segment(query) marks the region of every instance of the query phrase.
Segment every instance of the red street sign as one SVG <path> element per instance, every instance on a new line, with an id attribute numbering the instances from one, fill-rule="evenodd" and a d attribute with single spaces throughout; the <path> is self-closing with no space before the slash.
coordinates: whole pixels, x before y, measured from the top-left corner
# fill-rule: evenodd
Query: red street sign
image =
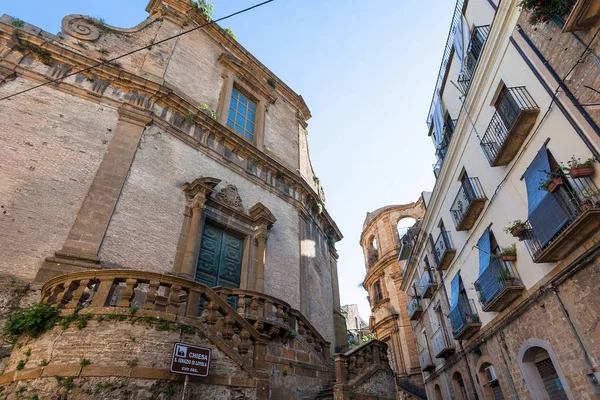
<path id="1" fill-rule="evenodd" d="M 209 366 L 211 354 L 211 350 L 207 348 L 204 348 L 182 343 L 175 343 L 171 362 L 170 371 L 176 373 L 197 376 L 207 376 L 209 371 Z"/>

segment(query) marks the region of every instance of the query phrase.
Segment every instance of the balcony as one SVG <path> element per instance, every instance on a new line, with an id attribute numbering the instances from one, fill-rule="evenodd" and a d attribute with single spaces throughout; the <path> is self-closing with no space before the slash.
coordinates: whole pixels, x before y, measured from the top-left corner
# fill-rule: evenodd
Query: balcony
<path id="1" fill-rule="evenodd" d="M 465 58 L 462 71 L 458 79 L 458 84 L 465 95 L 468 91 L 472 80 L 476 70 L 478 61 L 481 54 L 490 29 L 489 25 L 484 26 L 475 27 L 475 28 L 472 34 Z"/>
<path id="2" fill-rule="evenodd" d="M 567 19 L 564 27 L 563 28 L 563 32 L 569 32 L 593 29 L 600 21 L 600 0 L 580 0 L 575 3 L 570 14 Z"/>
<path id="3" fill-rule="evenodd" d="M 410 321 L 414 321 L 419 320 L 423 312 L 423 310 L 419 298 L 413 298 L 413 299 L 409 301 L 407 308 Z"/>
<path id="4" fill-rule="evenodd" d="M 433 363 L 429 348 L 423 348 L 419 354 L 419 359 L 422 372 L 423 371 L 427 372 L 431 371 L 435 369 L 435 364 Z"/>
<path id="5" fill-rule="evenodd" d="M 600 192 L 590 177 L 585 177 L 573 179 L 566 175 L 562 175 L 564 183 L 551 195 L 555 197 L 560 207 L 566 216 L 565 221 L 561 228 L 548 238 L 549 234 L 541 228 L 535 229 L 528 220 L 526 224 L 526 229 L 519 239 L 526 242 L 525 243 L 535 263 L 542 263 L 558 261 L 566 257 L 583 244 L 595 233 L 600 229 Z M 543 242 L 540 237 L 546 238 Z"/>
<path id="6" fill-rule="evenodd" d="M 478 315 L 475 310 L 476 309 L 472 300 L 468 300 L 462 297 L 459 297 L 458 303 L 454 308 L 450 310 L 449 317 L 453 330 L 453 337 L 457 340 L 466 340 L 473 336 L 482 326 Z"/>
<path id="7" fill-rule="evenodd" d="M 518 152 L 534 125 L 539 113 L 539 108 L 524 86 L 512 88 L 504 88 L 499 97 L 496 107 L 496 111 L 483 137 L 480 142 L 482 148 L 489 162 L 492 167 L 508 165 Z"/>
<path id="8" fill-rule="evenodd" d="M 405 233 L 401 236 L 400 243 L 401 245 L 398 257 L 398 261 L 409 260 L 413 250 L 418 235 L 420 230 L 420 228 L 416 226 L 413 226 L 409 228 L 408 227 Z"/>
<path id="9" fill-rule="evenodd" d="M 447 153 L 451 138 L 453 133 L 456 120 L 445 120 L 443 131 L 443 135 L 442 139 L 440 143 L 437 147 L 435 153 L 438 161 L 433 166 L 434 174 L 437 179 L 441 170 L 443 162 Z"/>
<path id="10" fill-rule="evenodd" d="M 489 265 L 479 276 L 474 285 L 478 293 L 481 305 L 484 312 L 492 311 L 499 312 L 503 310 L 514 300 L 521 295 L 525 288 L 522 283 L 511 261 L 504 261 L 499 258 L 491 257 Z"/>
<path id="11" fill-rule="evenodd" d="M 483 210 L 486 198 L 478 178 L 464 178 L 461 183 L 461 187 L 454 201 L 450 211 L 452 215 L 457 231 L 461 231 L 468 230 L 472 227 Z"/>
<path id="12" fill-rule="evenodd" d="M 455 353 L 455 343 L 451 340 L 446 328 L 441 326 L 440 326 L 437 331 L 433 334 L 431 342 L 432 344 L 432 352 L 435 358 L 440 358 L 444 359 L 450 356 Z"/>
<path id="13" fill-rule="evenodd" d="M 422 298 L 427 299 L 432 298 L 433 294 L 437 289 L 438 285 L 434 275 L 431 270 L 427 270 L 423 272 L 419 281 L 419 286 L 421 293 Z"/>
<path id="14" fill-rule="evenodd" d="M 454 249 L 451 241 L 450 236 L 448 231 L 442 231 L 435 242 L 433 250 L 433 255 L 439 270 L 446 270 L 449 266 L 453 260 L 456 254 L 456 249 Z"/>

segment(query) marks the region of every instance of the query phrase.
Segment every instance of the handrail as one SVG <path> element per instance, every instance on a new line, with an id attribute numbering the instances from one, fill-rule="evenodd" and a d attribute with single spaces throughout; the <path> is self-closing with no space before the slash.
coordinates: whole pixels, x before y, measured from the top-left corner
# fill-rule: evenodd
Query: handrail
<path id="1" fill-rule="evenodd" d="M 440 232 L 434 244 L 433 251 L 434 258 L 437 265 L 439 265 L 445 252 L 449 250 L 453 249 L 453 245 L 449 235 L 449 232 L 444 230 Z"/>
<path id="2" fill-rule="evenodd" d="M 255 328 L 260 331 L 266 331 L 270 337 L 281 336 L 285 344 L 291 334 L 297 334 L 305 339 L 308 344 L 314 347 L 315 351 L 322 356 L 324 360 L 329 360 L 331 343 L 327 341 L 300 311 L 294 309 L 287 303 L 267 294 L 248 290 L 222 287 L 215 287 L 214 291 L 228 301 L 234 300 L 237 305 L 237 312 L 245 318 L 253 323 Z"/>
<path id="3" fill-rule="evenodd" d="M 336 384 L 347 384 L 360 377 L 365 374 L 369 373 L 375 367 L 379 366 L 387 370 L 391 370 L 387 356 L 388 346 L 386 343 L 373 339 L 345 353 L 335 355 L 336 373 Z"/>
<path id="4" fill-rule="evenodd" d="M 477 199 L 485 199 L 485 195 L 481 184 L 478 178 L 474 177 L 470 177 L 463 181 L 457 194 L 450 210 L 456 227 L 459 226 L 469 209 L 470 204 Z"/>

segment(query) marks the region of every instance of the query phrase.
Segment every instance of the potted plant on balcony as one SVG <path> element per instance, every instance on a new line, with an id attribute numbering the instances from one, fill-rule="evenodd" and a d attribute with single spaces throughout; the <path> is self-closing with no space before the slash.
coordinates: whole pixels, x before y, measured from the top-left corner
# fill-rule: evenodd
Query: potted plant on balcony
<path id="1" fill-rule="evenodd" d="M 513 274 L 511 270 L 505 267 L 504 267 L 502 268 L 501 268 L 497 277 L 497 281 L 505 286 L 509 287 L 514 286 L 518 286 L 519 282 L 517 277 Z"/>
<path id="2" fill-rule="evenodd" d="M 503 248 L 501 250 L 499 257 L 503 261 L 516 261 L 516 244 L 512 244 L 511 246 Z"/>
<path id="3" fill-rule="evenodd" d="M 530 23 L 534 25 L 540 22 L 548 22 L 552 16 L 557 15 L 566 20 L 567 15 L 571 10 L 573 2 L 564 0 L 522 0 L 519 5 L 524 9 L 528 10 L 531 14 L 529 18 Z"/>
<path id="4" fill-rule="evenodd" d="M 512 224 L 508 227 L 504 228 L 504 232 L 506 233 L 510 233 L 513 237 L 521 237 L 525 231 L 526 229 L 525 224 L 522 220 L 516 220 L 512 222 Z"/>
<path id="5" fill-rule="evenodd" d="M 546 190 L 551 193 L 554 193 L 558 188 L 564 184 L 563 177 L 557 174 L 548 172 L 546 170 L 546 179 L 540 182 L 539 190 Z"/>
<path id="6" fill-rule="evenodd" d="M 596 159 L 592 158 L 588 158 L 587 160 L 583 161 L 579 158 L 572 156 L 570 160 L 567 162 L 567 166 L 560 166 L 564 171 L 568 171 L 570 177 L 575 179 L 577 178 L 588 177 L 594 174 L 594 170 L 593 165 Z"/>
<path id="7" fill-rule="evenodd" d="M 467 323 L 471 324 L 472 323 L 476 323 L 480 322 L 479 315 L 476 313 L 472 313 L 470 314 L 466 314 L 466 319 Z"/>
<path id="8" fill-rule="evenodd" d="M 595 190 L 593 191 L 587 191 L 581 198 L 579 205 L 582 212 L 586 211 L 592 208 L 600 206 L 600 190 Z"/>

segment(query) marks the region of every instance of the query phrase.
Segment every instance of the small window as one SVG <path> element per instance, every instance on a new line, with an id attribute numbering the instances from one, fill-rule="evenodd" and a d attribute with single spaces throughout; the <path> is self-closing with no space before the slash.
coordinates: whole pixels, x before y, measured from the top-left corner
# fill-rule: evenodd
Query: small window
<path id="1" fill-rule="evenodd" d="M 227 125 L 232 128 L 242 136 L 248 140 L 253 142 L 255 129 L 257 106 L 255 102 L 251 100 L 244 94 L 234 87 L 232 92 L 227 121 Z"/>
<path id="2" fill-rule="evenodd" d="M 373 290 L 374 294 L 374 298 L 375 304 L 379 303 L 383 298 L 380 282 L 381 281 L 377 280 L 374 285 Z"/>

